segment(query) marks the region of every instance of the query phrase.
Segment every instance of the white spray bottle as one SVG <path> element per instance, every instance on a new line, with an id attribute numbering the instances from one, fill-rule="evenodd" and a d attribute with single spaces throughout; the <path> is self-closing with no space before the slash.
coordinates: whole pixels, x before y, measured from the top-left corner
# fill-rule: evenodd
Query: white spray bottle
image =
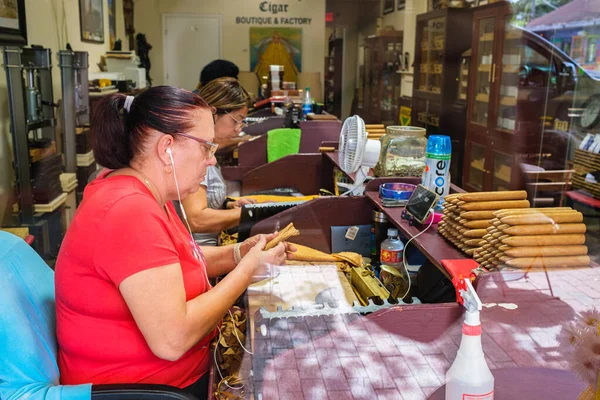
<path id="1" fill-rule="evenodd" d="M 469 279 L 463 279 L 463 284 L 459 291 L 466 309 L 466 314 L 462 329 L 462 339 L 456 358 L 446 375 L 446 400 L 494 400 L 494 378 L 486 362 L 482 348 L 481 335 L 480 311 L 482 308 L 482 304 Z"/>

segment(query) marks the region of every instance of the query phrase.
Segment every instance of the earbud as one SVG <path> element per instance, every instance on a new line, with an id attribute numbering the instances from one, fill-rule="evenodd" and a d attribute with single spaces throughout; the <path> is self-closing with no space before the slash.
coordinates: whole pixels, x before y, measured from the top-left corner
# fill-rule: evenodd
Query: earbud
<path id="1" fill-rule="evenodd" d="M 166 151 L 169 156 L 172 163 L 173 165 L 174 163 L 174 162 L 171 148 L 167 148 Z"/>

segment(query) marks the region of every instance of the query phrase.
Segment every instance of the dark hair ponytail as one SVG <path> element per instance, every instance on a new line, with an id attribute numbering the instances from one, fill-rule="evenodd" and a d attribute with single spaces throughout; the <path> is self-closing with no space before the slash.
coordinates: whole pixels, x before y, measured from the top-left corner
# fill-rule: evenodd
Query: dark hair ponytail
<path id="1" fill-rule="evenodd" d="M 131 104 L 128 111 L 124 110 L 125 101 L 127 96 L 123 94 L 113 94 L 102 99 L 95 108 L 91 123 L 92 144 L 96 161 L 105 168 L 116 169 L 128 167 L 132 159 L 142 152 L 148 130 L 155 130 L 166 134 L 185 133 L 193 128 L 197 121 L 192 112 L 198 109 L 209 109 L 208 105 L 197 95 L 189 91 L 169 86 L 157 86 L 146 90 L 137 96 Z"/>
<path id="2" fill-rule="evenodd" d="M 102 98 L 96 107 L 92 116 L 91 129 L 93 149 L 96 161 L 102 166 L 112 169 L 118 169 L 128 166 L 133 156 L 133 150 L 122 119 L 123 106 L 126 98 L 124 94 L 115 94 Z"/>

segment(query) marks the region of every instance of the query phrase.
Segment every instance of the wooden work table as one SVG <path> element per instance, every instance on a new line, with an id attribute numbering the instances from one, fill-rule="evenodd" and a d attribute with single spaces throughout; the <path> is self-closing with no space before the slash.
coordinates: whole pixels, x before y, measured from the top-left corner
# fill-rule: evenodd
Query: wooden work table
<path id="1" fill-rule="evenodd" d="M 374 399 L 378 398 L 423 400 L 443 398 L 445 375 L 455 358 L 460 344 L 463 308 L 455 302 L 442 304 L 400 305 L 382 309 L 366 315 L 337 313 L 317 316 L 306 315 L 262 317 L 259 313 L 253 315 L 257 328 L 248 333 L 246 346 L 253 346 L 253 355 L 244 355 L 242 376 L 252 375 L 245 390 L 264 399 Z M 528 272 L 496 272 L 479 276 L 475 286 L 483 303 L 489 304 L 481 312 L 483 350 L 489 367 L 497 379 L 496 388 L 499 399 L 534 399 L 562 400 L 574 398 L 586 387 L 577 376 L 567 371 L 568 363 L 558 339 L 562 327 L 576 319 L 578 313 L 597 303 L 600 293 L 600 269 L 595 265 L 591 268 L 555 271 L 547 276 L 542 271 Z M 538 386 L 543 378 L 545 387 Z M 502 304 L 513 305 L 506 309 Z"/>
<path id="2" fill-rule="evenodd" d="M 454 359 L 460 344 L 463 308 L 456 303 L 387 306 L 367 314 L 335 313 L 316 315 L 279 311 L 279 315 L 256 312 L 249 316 L 255 325 L 246 335 L 246 347 L 251 348 L 254 354 L 244 356 L 242 376 L 250 376 L 246 392 L 267 399 L 373 398 L 416 399 L 439 398 L 447 371 Z M 568 366 L 557 339 L 562 326 L 574 320 L 577 313 L 597 303 L 600 298 L 600 268 L 594 263 L 591 268 L 553 271 L 547 275 L 539 271 L 494 272 L 480 275 L 474 285 L 483 303 L 489 304 L 481 313 L 483 332 L 482 343 L 488 366 L 498 378 L 498 396 L 505 398 L 510 385 L 514 384 L 516 392 L 533 393 L 527 379 L 514 379 L 510 377 L 556 376 L 548 381 L 544 398 L 560 400 L 579 392 L 584 387 L 577 377 L 565 370 Z M 421 230 L 401 218 L 403 208 L 383 208 L 378 195 L 379 184 L 386 182 L 418 183 L 419 178 L 386 178 L 371 180 L 366 186 L 366 195 L 359 197 L 322 197 L 287 210 L 255 224 L 251 234 L 268 233 L 292 222 L 303 234 L 291 241 L 331 253 L 331 226 L 346 226 L 370 224 L 372 209 L 380 209 L 405 237 L 412 237 Z M 288 168 L 270 168 L 269 174 L 289 175 L 289 182 L 295 181 L 302 174 L 313 176 L 315 185 L 329 186 L 333 179 L 333 168 L 338 166 L 337 152 L 321 155 L 321 165 L 303 170 L 299 159 L 293 162 L 287 160 Z M 436 225 L 412 242 L 434 265 L 447 274 L 441 266 L 441 260 L 467 258 L 438 234 Z M 255 172 L 254 186 L 258 187 L 258 179 L 266 179 Z M 460 192 L 460 188 L 452 185 L 451 192 Z M 513 306 L 506 308 L 500 304 L 508 304 Z M 317 155 L 306 155 L 316 160 Z"/>

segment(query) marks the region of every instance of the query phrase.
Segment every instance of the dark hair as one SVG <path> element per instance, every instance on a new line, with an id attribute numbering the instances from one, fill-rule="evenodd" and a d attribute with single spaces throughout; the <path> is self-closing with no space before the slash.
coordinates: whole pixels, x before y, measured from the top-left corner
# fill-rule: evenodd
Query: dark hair
<path id="1" fill-rule="evenodd" d="M 151 129 L 167 134 L 185 133 L 192 129 L 198 118 L 190 114 L 197 109 L 210 109 L 205 101 L 195 94 L 186 90 L 170 86 L 157 86 L 146 90 L 135 97 L 129 108 L 129 113 L 123 109 L 127 95 L 118 93 L 103 98 L 95 107 L 91 123 L 92 145 L 96 161 L 105 168 L 116 169 L 127 167 L 133 158 L 142 151 L 147 132 Z"/>
<path id="2" fill-rule="evenodd" d="M 202 70 L 200 76 L 200 82 L 198 88 L 205 85 L 209 82 L 215 79 L 222 77 L 231 77 L 237 79 L 239 74 L 239 68 L 233 63 L 228 60 L 215 60 L 206 65 Z"/>
<path id="3" fill-rule="evenodd" d="M 228 77 L 222 77 L 211 81 L 199 90 L 199 95 L 210 107 L 215 108 L 217 114 L 221 114 L 238 110 L 244 107 L 249 107 L 251 103 L 250 96 L 237 79 Z"/>

